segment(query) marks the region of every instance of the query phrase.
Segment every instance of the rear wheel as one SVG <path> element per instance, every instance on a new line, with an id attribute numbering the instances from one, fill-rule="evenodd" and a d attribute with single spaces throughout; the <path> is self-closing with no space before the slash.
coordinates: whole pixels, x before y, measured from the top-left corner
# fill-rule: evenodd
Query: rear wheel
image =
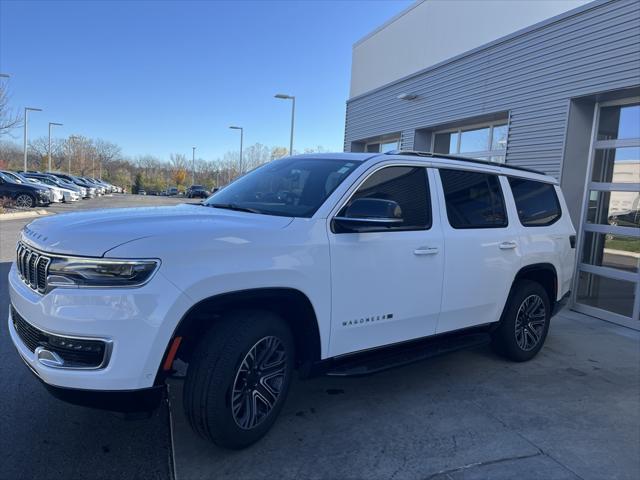
<path id="1" fill-rule="evenodd" d="M 19 208 L 31 208 L 35 206 L 36 202 L 34 197 L 28 194 L 20 194 L 16 197 L 15 201 L 15 205 Z"/>
<path id="2" fill-rule="evenodd" d="M 189 365 L 184 390 L 184 404 L 186 414 L 193 429 L 205 438 L 222 447 L 235 449 L 244 448 L 254 443 L 267 433 L 275 421 L 284 403 L 288 391 L 294 364 L 294 342 L 288 327 L 281 318 L 271 312 L 244 310 L 226 315 L 223 321 L 213 326 L 196 348 Z"/>
<path id="3" fill-rule="evenodd" d="M 535 356 L 543 346 L 549 329 L 551 308 L 548 296 L 544 288 L 538 283 L 527 280 L 520 280 L 513 288 L 499 326 L 492 334 L 492 345 L 495 351 L 509 359 L 520 362 L 529 360 Z"/>

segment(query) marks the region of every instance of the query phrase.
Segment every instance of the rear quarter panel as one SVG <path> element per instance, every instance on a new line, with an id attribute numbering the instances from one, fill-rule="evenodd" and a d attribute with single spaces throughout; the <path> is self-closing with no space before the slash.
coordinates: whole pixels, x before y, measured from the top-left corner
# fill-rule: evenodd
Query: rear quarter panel
<path id="1" fill-rule="evenodd" d="M 575 235 L 575 230 L 571 221 L 563 195 L 560 187 L 556 185 L 555 189 L 562 211 L 561 218 L 549 226 L 521 227 L 521 244 L 523 258 L 522 267 L 543 263 L 553 265 L 557 273 L 558 281 L 556 300 L 558 300 L 570 290 L 572 281 L 575 262 L 575 248 L 571 247 L 570 236 Z"/>

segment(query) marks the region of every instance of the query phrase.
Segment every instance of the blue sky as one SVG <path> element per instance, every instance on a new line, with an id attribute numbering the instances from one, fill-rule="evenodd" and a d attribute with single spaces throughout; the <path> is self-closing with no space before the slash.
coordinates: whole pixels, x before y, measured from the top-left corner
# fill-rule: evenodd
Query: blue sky
<path id="1" fill-rule="evenodd" d="M 238 133 L 227 128 L 231 123 L 245 126 L 245 144 L 289 145 L 290 102 L 272 98 L 278 92 L 297 95 L 295 149 L 319 145 L 341 151 L 344 131 L 345 102 L 348 98 L 352 44 L 413 2 L 401 0 L 353 1 L 182 1 L 37 2 L 0 0 L 0 72 L 12 75 L 9 84 L 12 107 L 35 106 L 45 110 L 30 115 L 30 138 L 46 135 L 48 121 L 65 123 L 58 135 L 79 134 L 107 139 L 121 145 L 126 155 L 152 154 L 166 159 L 171 151 L 190 155 L 192 145 L 198 146 L 197 156 L 211 160 L 238 147 Z M 16 141 L 21 142 L 21 131 L 16 131 Z"/>

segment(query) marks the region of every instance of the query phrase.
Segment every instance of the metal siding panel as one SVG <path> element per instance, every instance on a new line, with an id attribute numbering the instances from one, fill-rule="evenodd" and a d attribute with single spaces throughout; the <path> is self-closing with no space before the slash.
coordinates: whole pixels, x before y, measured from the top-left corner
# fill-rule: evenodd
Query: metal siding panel
<path id="1" fill-rule="evenodd" d="M 567 115 L 567 99 L 599 92 L 638 86 L 640 74 L 640 51 L 637 33 L 640 29 L 640 2 L 632 0 L 613 0 L 579 12 L 519 36 L 513 37 L 411 77 L 353 99 L 347 103 L 345 138 L 345 150 L 354 141 L 400 131 L 402 148 L 413 148 L 415 130 L 497 112 L 510 111 L 509 143 L 506 155 L 507 163 L 536 168 L 559 178 Z M 412 101 L 398 101 L 397 96 L 404 92 L 416 93 L 419 99 Z"/>

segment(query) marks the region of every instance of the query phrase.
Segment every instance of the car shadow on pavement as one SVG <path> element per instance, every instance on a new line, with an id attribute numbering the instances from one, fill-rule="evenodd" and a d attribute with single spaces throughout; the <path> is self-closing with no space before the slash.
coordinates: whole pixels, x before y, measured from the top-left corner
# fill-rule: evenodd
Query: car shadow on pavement
<path id="1" fill-rule="evenodd" d="M 305 381 L 294 381 L 284 409 L 269 435 L 245 451 L 222 450 L 196 436 L 190 429 L 182 410 L 182 380 L 172 380 L 170 397 L 174 430 L 174 446 L 177 478 L 201 479 L 272 478 L 381 478 L 458 478 L 465 474 L 472 478 L 546 478 L 550 479 L 605 478 L 634 478 L 640 464 L 633 452 L 640 446 L 636 428 L 640 421 L 637 409 L 638 365 L 637 339 L 609 332 L 602 322 L 579 323 L 566 318 L 555 318 L 547 344 L 536 358 L 526 363 L 512 363 L 495 356 L 488 347 L 459 352 L 366 377 L 354 378 L 321 377 Z M 609 408 L 612 394 L 619 409 Z"/>
<path id="2" fill-rule="evenodd" d="M 140 478 L 169 479 L 173 477 L 168 406 L 164 404 L 152 417 L 144 420 L 127 421 L 112 413 L 66 404 L 52 397 L 40 382 L 22 362 L 11 341 L 7 327 L 7 315 L 9 304 L 7 277 L 11 266 L 11 262 L 1 262 L 0 267 L 0 308 L 2 323 L 0 330 L 0 376 L 2 383 L 0 390 L 0 451 L 2 455 L 0 478 L 39 478 L 43 479 L 56 478 Z"/>

